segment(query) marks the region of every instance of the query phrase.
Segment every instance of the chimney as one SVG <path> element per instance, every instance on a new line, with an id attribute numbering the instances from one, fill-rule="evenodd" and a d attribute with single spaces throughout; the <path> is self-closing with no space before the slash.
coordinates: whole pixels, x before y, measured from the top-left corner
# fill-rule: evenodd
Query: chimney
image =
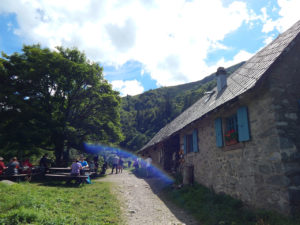
<path id="1" fill-rule="evenodd" d="M 218 92 L 220 92 L 226 85 L 227 87 L 227 73 L 225 69 L 223 68 L 225 67 L 219 67 L 217 70 L 216 74 L 217 86 Z"/>

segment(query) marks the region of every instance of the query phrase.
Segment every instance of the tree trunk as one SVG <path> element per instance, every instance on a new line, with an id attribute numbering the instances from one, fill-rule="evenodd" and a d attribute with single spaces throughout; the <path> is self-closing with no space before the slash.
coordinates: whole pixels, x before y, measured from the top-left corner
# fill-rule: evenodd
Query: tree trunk
<path id="1" fill-rule="evenodd" d="M 64 139 L 60 137 L 58 137 L 55 142 L 55 154 L 56 160 L 55 162 L 56 166 L 63 166 L 63 160 L 64 144 Z"/>
<path id="2" fill-rule="evenodd" d="M 62 166 L 67 167 L 70 160 L 69 158 L 70 150 L 70 148 L 71 148 L 68 144 L 67 147 L 66 151 L 63 152 L 63 161 L 64 165 Z"/>

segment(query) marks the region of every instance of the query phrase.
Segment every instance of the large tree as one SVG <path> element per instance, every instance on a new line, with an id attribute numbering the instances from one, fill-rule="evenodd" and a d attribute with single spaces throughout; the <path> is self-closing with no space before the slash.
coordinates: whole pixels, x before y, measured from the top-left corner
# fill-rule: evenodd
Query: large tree
<path id="1" fill-rule="evenodd" d="M 38 45 L 24 46 L 22 53 L 15 53 L 9 56 L 3 53 L 0 59 L 0 150 L 11 151 L 17 148 L 22 150 L 33 151 L 37 149 L 54 150 L 57 162 L 62 159 L 64 150 L 70 148 L 81 149 L 83 142 L 91 140 L 106 143 L 118 143 L 122 138 L 119 113 L 120 99 L 118 92 L 113 91 L 111 85 L 103 78 L 102 67 L 86 59 L 85 55 L 76 49 L 65 49 L 59 46 L 54 52 L 46 48 L 42 48 Z"/>

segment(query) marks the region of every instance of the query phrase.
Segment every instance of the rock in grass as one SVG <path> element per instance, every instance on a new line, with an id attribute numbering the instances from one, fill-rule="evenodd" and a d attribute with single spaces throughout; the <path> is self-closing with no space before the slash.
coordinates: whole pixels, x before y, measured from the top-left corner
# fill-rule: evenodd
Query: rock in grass
<path id="1" fill-rule="evenodd" d="M 4 180 L 0 181 L 0 182 L 4 183 L 8 185 L 12 185 L 16 183 L 15 182 L 8 180 Z"/>

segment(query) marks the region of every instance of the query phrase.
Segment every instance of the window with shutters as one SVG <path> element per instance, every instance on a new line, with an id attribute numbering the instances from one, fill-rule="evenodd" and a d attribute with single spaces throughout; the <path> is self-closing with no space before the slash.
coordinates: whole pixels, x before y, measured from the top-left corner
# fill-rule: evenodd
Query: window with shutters
<path id="1" fill-rule="evenodd" d="M 192 133 L 193 134 L 188 134 L 184 136 L 184 141 L 183 145 L 184 144 L 183 148 L 184 150 L 184 154 L 186 154 L 192 152 L 199 152 L 198 143 L 198 130 L 196 129 L 194 129 Z"/>
<path id="2" fill-rule="evenodd" d="M 187 135 L 187 153 L 193 152 L 193 136 L 191 135 Z"/>
<path id="3" fill-rule="evenodd" d="M 250 140 L 250 132 L 248 118 L 248 114 L 247 107 L 243 106 L 243 107 L 238 108 L 237 112 L 229 117 L 225 118 L 220 118 L 220 117 L 215 119 L 216 143 L 217 146 L 220 147 L 232 145 L 242 142 Z M 225 125 L 224 130 L 223 129 L 223 125 L 224 127 Z"/>
<path id="4" fill-rule="evenodd" d="M 238 142 L 238 129 L 237 114 L 235 114 L 231 116 L 226 118 L 225 121 L 225 131 L 224 135 L 225 145 L 227 146 L 235 144 L 239 143 Z"/>

